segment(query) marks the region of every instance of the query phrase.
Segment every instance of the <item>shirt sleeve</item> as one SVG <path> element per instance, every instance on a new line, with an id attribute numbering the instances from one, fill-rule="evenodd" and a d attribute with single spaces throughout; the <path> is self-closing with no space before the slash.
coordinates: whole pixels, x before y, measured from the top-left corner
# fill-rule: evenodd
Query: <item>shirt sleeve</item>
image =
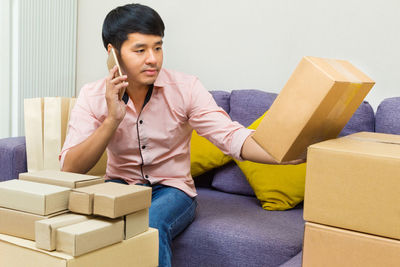
<path id="1" fill-rule="evenodd" d="M 231 156 L 239 160 L 243 160 L 241 157 L 241 150 L 245 140 L 253 131 L 245 127 L 237 122 L 233 122 L 227 113 L 220 107 L 216 103 L 212 96 L 203 86 L 198 79 L 196 78 L 190 91 L 189 109 L 187 112 L 189 119 L 189 123 L 194 130 L 201 136 L 206 138 L 220 149 L 223 153 Z"/>
<path id="2" fill-rule="evenodd" d="M 85 91 L 90 87 L 84 86 L 81 90 L 75 105 L 71 111 L 70 115 L 70 119 L 68 123 L 68 127 L 67 134 L 63 147 L 59 155 L 60 165 L 60 169 L 62 169 L 64 163 L 65 157 L 69 149 L 81 143 L 87 139 L 101 124 L 101 123 L 95 116 L 91 110 L 89 104 L 90 102 Z"/>

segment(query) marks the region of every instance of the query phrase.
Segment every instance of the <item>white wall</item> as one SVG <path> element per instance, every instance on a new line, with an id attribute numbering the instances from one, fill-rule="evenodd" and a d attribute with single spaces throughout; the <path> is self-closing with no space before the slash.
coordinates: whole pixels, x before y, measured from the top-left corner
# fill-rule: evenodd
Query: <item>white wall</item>
<path id="1" fill-rule="evenodd" d="M 302 57 L 307 55 L 348 60 L 367 74 L 377 83 L 366 99 L 375 107 L 386 97 L 400 96 L 397 83 L 400 70 L 400 1 L 394 0 L 379 1 L 373 0 L 338 0 L 334 1 L 322 0 L 255 0 L 240 1 L 232 0 L 188 0 L 184 1 L 174 0 L 163 1 L 145 0 L 140 3 L 153 7 L 162 17 L 166 26 L 164 67 L 196 75 L 209 90 L 226 90 L 250 88 L 279 92 Z M 114 7 L 131 2 L 119 0 L 78 0 L 77 74 L 77 93 L 84 83 L 99 79 L 106 74 L 106 53 L 101 40 L 101 29 L 104 17 Z"/>
<path id="2" fill-rule="evenodd" d="M 1 47 L 2 52 L 0 54 L 0 120 L 0 138 L 9 137 L 11 133 L 10 114 L 11 110 L 10 101 L 10 66 L 11 68 L 10 59 L 10 46 L 11 42 L 10 29 L 11 16 L 10 15 L 11 6 L 9 0 L 0 0 L 0 35 L 2 39 Z"/>

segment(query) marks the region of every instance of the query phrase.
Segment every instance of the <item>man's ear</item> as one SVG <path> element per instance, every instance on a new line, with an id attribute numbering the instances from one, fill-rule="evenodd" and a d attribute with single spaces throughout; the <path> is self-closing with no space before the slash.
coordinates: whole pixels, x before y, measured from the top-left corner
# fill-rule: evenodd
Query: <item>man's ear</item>
<path id="1" fill-rule="evenodd" d="M 110 50 L 114 47 L 109 43 L 108 42 L 107 48 L 108 54 L 112 51 Z"/>

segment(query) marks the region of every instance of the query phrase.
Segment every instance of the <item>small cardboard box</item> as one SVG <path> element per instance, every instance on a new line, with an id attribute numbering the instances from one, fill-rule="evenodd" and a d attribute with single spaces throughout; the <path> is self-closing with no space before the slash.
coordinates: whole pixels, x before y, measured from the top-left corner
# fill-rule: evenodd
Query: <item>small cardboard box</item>
<path id="1" fill-rule="evenodd" d="M 400 239 L 400 205 L 400 158 L 400 135 L 394 135 L 375 133 L 362 132 L 337 139 L 322 142 L 309 147 L 305 189 L 304 218 L 307 221 L 353 230 L 376 235 Z"/>
<path id="2" fill-rule="evenodd" d="M 140 210 L 128 215 L 124 216 L 125 226 L 125 239 L 128 239 L 133 237 L 148 230 L 149 226 L 149 210 L 147 207 L 146 209 Z"/>
<path id="3" fill-rule="evenodd" d="M 55 251 L 51 252 L 39 249 L 35 247 L 35 242 L 10 236 L 0 234 L 0 267 L 41 267 L 45 266 L 58 267 L 94 267 L 127 266 L 131 267 L 154 266 L 158 266 L 158 230 L 151 228 L 149 230 L 130 239 L 97 250 L 83 255 L 76 258 L 64 253 Z"/>
<path id="4" fill-rule="evenodd" d="M 77 188 L 102 183 L 104 183 L 104 178 L 97 176 L 87 175 L 68 172 L 65 172 L 53 170 L 42 170 L 42 171 L 22 173 L 19 174 L 19 179 L 41 183 L 49 184 L 71 188 Z"/>
<path id="5" fill-rule="evenodd" d="M 35 235 L 36 247 L 50 251 L 57 249 L 56 248 L 56 230 L 59 228 L 70 225 L 91 219 L 87 216 L 77 214 L 68 213 L 58 216 L 42 220 L 36 221 L 35 226 Z"/>
<path id="6" fill-rule="evenodd" d="M 35 222 L 65 213 L 66 211 L 62 211 L 58 213 L 54 213 L 47 216 L 43 216 L 25 212 L 4 208 L 0 208 L 0 233 L 14 236 L 22 238 L 31 240 L 35 240 Z"/>
<path id="7" fill-rule="evenodd" d="M 69 205 L 70 210 L 77 213 L 90 214 L 91 210 L 94 214 L 112 218 L 117 218 L 150 207 L 151 203 L 151 193 L 152 191 L 150 187 L 135 185 L 127 185 L 109 182 L 105 183 L 72 190 Z"/>
<path id="8" fill-rule="evenodd" d="M 373 86 L 375 82 L 347 61 L 309 57 L 304 57 L 299 64 L 263 119 L 253 136 L 254 140 L 279 162 L 292 160 L 302 157 L 309 145 L 328 139 L 336 138 Z"/>
<path id="9" fill-rule="evenodd" d="M 79 223 L 63 227 L 57 229 L 56 250 L 64 252 L 73 256 L 79 256 L 97 249 L 117 243 L 124 239 L 124 221 L 121 219 L 109 220 L 111 219 L 93 219 L 85 221 Z"/>
<path id="10" fill-rule="evenodd" d="M 338 267 L 349 267 L 360 266 L 365 267 L 388 266 L 400 266 L 400 241 L 392 239 L 375 236 L 327 226 L 306 222 L 305 229 L 303 249 L 303 267 Z"/>
<path id="11" fill-rule="evenodd" d="M 63 187 L 15 179 L 2 182 L 0 182 L 0 207 L 18 210 L 33 213 L 39 215 L 47 215 L 68 209 L 68 201 L 70 189 Z"/>

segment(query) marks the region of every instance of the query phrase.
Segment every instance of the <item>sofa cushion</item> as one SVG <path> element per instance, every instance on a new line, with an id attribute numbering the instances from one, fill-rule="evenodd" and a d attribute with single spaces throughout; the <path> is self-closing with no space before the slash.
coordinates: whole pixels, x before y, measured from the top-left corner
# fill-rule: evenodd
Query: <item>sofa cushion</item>
<path id="1" fill-rule="evenodd" d="M 246 90 L 232 90 L 230 98 L 230 116 L 233 121 L 237 121 L 247 127 L 263 114 L 270 106 L 276 98 L 277 94 L 251 89 Z M 212 184 L 214 188 L 224 192 L 254 196 L 254 192 L 245 177 L 236 164 L 233 163 L 216 170 Z"/>
<path id="2" fill-rule="evenodd" d="M 222 91 L 214 90 L 216 91 L 210 91 L 210 92 L 212 95 L 218 106 L 222 107 L 228 114 L 230 111 L 230 92 Z"/>
<path id="3" fill-rule="evenodd" d="M 375 115 L 372 106 L 366 101 L 364 101 L 358 108 L 349 121 L 343 129 L 339 135 L 339 136 L 343 136 L 351 134 L 358 132 L 366 131 L 369 132 L 374 132 L 375 130 Z"/>
<path id="4" fill-rule="evenodd" d="M 304 222 L 302 216 L 302 207 L 286 211 L 267 211 L 260 208 L 257 198 L 224 193 L 206 188 L 199 188 L 197 197 L 198 205 L 195 219 L 191 225 L 173 241 L 173 266 L 278 266 L 290 259 L 301 251 L 302 245 Z"/>
<path id="5" fill-rule="evenodd" d="M 12 137 L 10 138 L 6 138 L 0 139 L 0 181 L 3 181 L 13 179 L 17 179 L 20 172 L 27 172 L 27 163 L 26 150 L 25 137 Z"/>
<path id="6" fill-rule="evenodd" d="M 381 102 L 377 109 L 376 116 L 376 132 L 392 134 L 400 134 L 400 97 L 394 97 L 392 98 L 387 98 Z"/>
<path id="7" fill-rule="evenodd" d="M 291 259 L 285 263 L 279 266 L 282 267 L 301 267 L 302 265 L 302 252 L 299 253 Z"/>

